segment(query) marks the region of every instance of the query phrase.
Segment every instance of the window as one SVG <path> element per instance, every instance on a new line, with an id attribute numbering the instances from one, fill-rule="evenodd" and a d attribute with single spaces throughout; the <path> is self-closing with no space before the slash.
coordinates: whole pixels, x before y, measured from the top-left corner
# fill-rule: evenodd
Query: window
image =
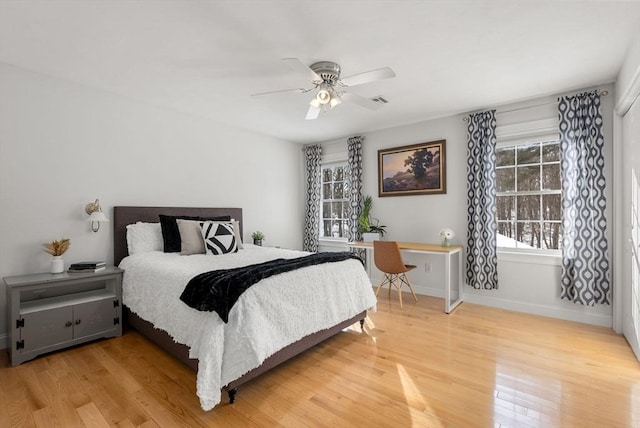
<path id="1" fill-rule="evenodd" d="M 504 248 L 538 251 L 560 250 L 562 243 L 562 204 L 560 166 L 560 144 L 557 140 L 499 146 L 496 151 L 497 208 L 498 236 L 497 247 Z"/>
<path id="2" fill-rule="evenodd" d="M 349 209 L 349 187 L 346 175 L 346 162 L 341 164 L 323 165 L 322 170 L 322 216 L 320 227 L 320 238 L 348 238 L 349 228 L 348 207 Z"/>

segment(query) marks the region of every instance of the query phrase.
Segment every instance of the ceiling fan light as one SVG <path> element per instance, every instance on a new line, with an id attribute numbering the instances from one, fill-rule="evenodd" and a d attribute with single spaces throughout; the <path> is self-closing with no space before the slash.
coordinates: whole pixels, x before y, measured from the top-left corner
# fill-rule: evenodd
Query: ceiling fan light
<path id="1" fill-rule="evenodd" d="M 316 96 L 316 100 L 321 104 L 326 104 L 330 102 L 331 100 L 331 95 L 329 91 L 325 89 L 321 89 L 317 94 Z"/>
<path id="2" fill-rule="evenodd" d="M 310 102 L 309 104 L 314 107 L 317 108 L 319 108 L 321 104 L 320 103 L 315 96 Z"/>
<path id="3" fill-rule="evenodd" d="M 331 97 L 330 104 L 330 108 L 332 108 L 340 104 L 341 104 L 341 99 L 337 96 L 333 95 L 335 96 Z"/>

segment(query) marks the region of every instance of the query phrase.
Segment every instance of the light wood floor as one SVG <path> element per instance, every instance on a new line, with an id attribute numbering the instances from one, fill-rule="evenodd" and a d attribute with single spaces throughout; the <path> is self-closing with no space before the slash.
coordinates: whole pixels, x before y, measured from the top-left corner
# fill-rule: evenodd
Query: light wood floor
<path id="1" fill-rule="evenodd" d="M 407 294 L 401 310 L 395 297 L 390 302 L 384 292 L 380 294 L 378 312 L 370 315 L 362 334 L 357 325 L 240 388 L 235 405 L 224 403 L 209 412 L 203 412 L 195 395 L 195 374 L 132 331 L 119 338 L 102 341 L 45 356 L 12 368 L 4 351 L 0 353 L 0 426 L 174 427 L 178 426 L 287 427 L 482 427 L 503 426 L 526 427 L 640 427 L 640 366 L 624 338 L 607 329 L 494 309 L 465 303 L 449 316 L 442 312 L 443 300 L 421 296 L 415 305 Z"/>

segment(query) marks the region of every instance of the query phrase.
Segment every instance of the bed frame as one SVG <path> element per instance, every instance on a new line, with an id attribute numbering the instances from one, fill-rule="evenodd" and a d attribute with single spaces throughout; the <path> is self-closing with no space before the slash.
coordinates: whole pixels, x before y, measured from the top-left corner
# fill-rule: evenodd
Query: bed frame
<path id="1" fill-rule="evenodd" d="M 228 215 L 240 222 L 240 233 L 242 237 L 242 208 L 205 208 L 183 207 L 150 207 L 116 206 L 113 214 L 114 236 L 114 265 L 118 265 L 122 259 L 128 255 L 126 239 L 126 226 L 138 221 L 145 222 L 159 222 L 158 214 L 173 215 L 206 216 L 206 217 Z M 359 321 L 363 329 L 366 310 L 359 314 L 334 326 L 307 336 L 275 353 L 264 361 L 262 365 L 250 371 L 224 387 L 228 393 L 230 403 L 234 402 L 238 387 L 274 367 L 323 341 Z M 154 328 L 152 324 L 133 313 L 125 306 L 123 312 L 126 323 L 135 329 L 142 335 L 191 368 L 197 370 L 198 360 L 189 358 L 189 350 L 187 346 L 175 342 L 165 331 Z"/>

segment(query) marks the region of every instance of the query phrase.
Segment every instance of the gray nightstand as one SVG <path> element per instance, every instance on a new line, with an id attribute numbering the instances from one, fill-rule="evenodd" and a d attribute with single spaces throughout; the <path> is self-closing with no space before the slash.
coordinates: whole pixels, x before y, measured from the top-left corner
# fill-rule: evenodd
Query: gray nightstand
<path id="1" fill-rule="evenodd" d="M 54 274 L 46 273 L 5 277 L 8 327 L 9 331 L 9 352 L 12 365 L 16 365 L 45 353 L 101 338 L 120 336 L 122 332 L 122 308 L 121 303 L 123 270 L 116 267 L 108 267 L 104 270 L 93 273 L 66 273 Z"/>

